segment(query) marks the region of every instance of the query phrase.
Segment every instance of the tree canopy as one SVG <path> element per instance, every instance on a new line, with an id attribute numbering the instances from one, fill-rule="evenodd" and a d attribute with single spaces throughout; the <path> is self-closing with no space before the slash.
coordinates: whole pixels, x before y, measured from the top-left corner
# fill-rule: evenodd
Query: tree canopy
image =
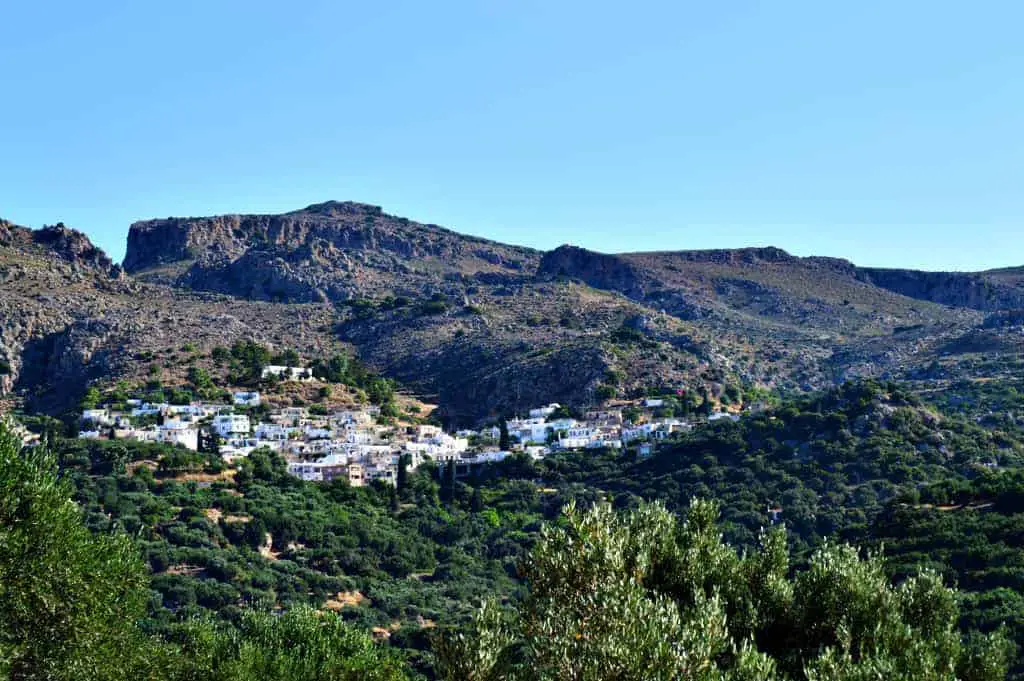
<path id="1" fill-rule="evenodd" d="M 71 487 L 58 477 L 54 457 L 42 447 L 22 449 L 20 441 L 0 422 L 0 678 L 25 679 L 107 679 L 146 678 L 146 642 L 134 625 L 144 612 L 148 574 L 131 540 L 123 534 L 93 534 L 82 524 L 80 508 L 71 501 Z"/>
<path id="2" fill-rule="evenodd" d="M 807 568 L 791 575 L 783 531 L 764 533 L 759 549 L 742 554 L 724 543 L 716 524 L 718 509 L 712 501 L 693 501 L 682 523 L 658 504 L 645 505 L 624 515 L 604 503 L 582 512 L 570 505 L 561 524 L 547 526 L 522 569 L 530 588 L 527 598 L 507 613 L 491 602 L 478 613 L 470 630 L 443 636 L 438 643 L 439 670 L 448 681 L 645 680 L 715 679 L 837 681 L 877 679 L 990 681 L 1005 678 L 1012 648 L 1002 632 L 965 641 L 957 629 L 957 595 L 930 572 L 923 572 L 894 587 L 876 557 L 861 558 L 851 547 L 828 544 L 815 551 Z"/>

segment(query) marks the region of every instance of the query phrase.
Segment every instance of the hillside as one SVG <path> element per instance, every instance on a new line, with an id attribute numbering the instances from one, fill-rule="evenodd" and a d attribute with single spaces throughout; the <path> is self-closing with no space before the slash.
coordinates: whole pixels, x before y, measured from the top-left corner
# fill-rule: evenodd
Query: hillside
<path id="1" fill-rule="evenodd" d="M 0 276 L 11 282 L 0 294 L 4 322 L 0 337 L 0 392 L 52 411 L 70 406 L 89 381 L 144 377 L 155 358 L 175 367 L 180 346 L 189 343 L 203 352 L 247 338 L 312 357 L 337 350 L 355 354 L 415 392 L 436 399 L 449 422 L 468 423 L 553 400 L 582 405 L 610 396 L 638 396 L 666 388 L 706 390 L 716 399 L 731 385 L 745 393 L 762 389 L 790 392 L 821 388 L 855 377 L 974 378 L 1006 371 L 1021 353 L 1019 269 L 960 275 L 864 269 L 838 259 L 796 257 L 774 248 L 608 255 L 566 245 L 548 253 L 481 239 L 388 214 L 373 205 L 331 201 L 280 215 L 237 215 L 149 220 L 131 225 L 123 270 L 83 236 L 63 226 L 32 231 L 3 223 L 0 233 Z"/>
<path id="2" fill-rule="evenodd" d="M 327 354 L 344 346 L 330 337 L 332 309 L 322 305 L 281 306 L 148 284 L 126 275 L 81 233 L 61 226 L 32 231 L 5 223 L 0 228 L 0 397 L 23 402 L 29 407 L 56 413 L 73 406 L 90 382 L 110 383 L 118 379 L 145 381 L 155 371 L 169 381 L 182 380 L 191 355 L 205 355 L 216 345 L 229 345 L 237 339 L 254 339 L 276 348 L 295 348 L 308 355 Z"/>
<path id="3" fill-rule="evenodd" d="M 955 412 L 936 408 L 902 385 L 861 382 L 785 402 L 760 414 L 698 426 L 663 443 L 651 457 L 640 457 L 636 450 L 559 454 L 537 462 L 516 456 L 450 486 L 430 465 L 416 471 L 398 492 L 384 484 L 352 489 L 342 481 L 314 485 L 286 475 L 283 460 L 265 449 L 230 467 L 216 457 L 155 444 L 124 441 L 56 440 L 61 466 L 90 527 L 104 536 L 121 527 L 131 533 L 153 576 L 149 629 L 169 633 L 181 619 L 213 611 L 232 621 L 243 611 L 303 605 L 334 611 L 429 666 L 430 629 L 459 624 L 481 597 L 494 596 L 515 602 L 523 593 L 518 566 L 539 538 L 541 525 L 572 499 L 583 508 L 608 498 L 619 508 L 637 508 L 643 501 L 658 500 L 682 514 L 694 496 L 719 500 L 725 539 L 735 548 L 753 549 L 762 526 L 786 525 L 797 571 L 827 537 L 894 547 L 889 568 L 903 578 L 923 557 L 970 592 L 963 612 L 968 624 L 989 630 L 1009 618 L 1019 643 L 1024 635 L 1016 612 L 1007 610 L 1020 599 L 999 589 L 1020 583 L 1019 539 L 1012 526 L 1020 507 L 1020 468 L 1024 451 L 1024 433 L 1018 424 L 980 424 Z M 1007 386 L 978 395 L 952 391 L 954 402 L 984 409 L 1012 389 Z M 979 525 L 987 539 L 957 540 Z M 976 562 L 991 555 L 1001 562 L 987 567 Z M 1019 411 L 1019 400 L 1001 405 Z"/>

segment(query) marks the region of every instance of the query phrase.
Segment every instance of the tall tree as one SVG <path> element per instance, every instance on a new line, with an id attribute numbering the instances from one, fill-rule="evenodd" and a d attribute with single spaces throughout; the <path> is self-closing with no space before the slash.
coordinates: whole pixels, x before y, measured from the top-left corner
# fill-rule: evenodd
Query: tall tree
<path id="1" fill-rule="evenodd" d="M 702 387 L 701 390 L 702 402 L 700 407 L 701 411 L 704 416 L 710 416 L 714 411 L 710 393 L 706 387 Z"/>
<path id="2" fill-rule="evenodd" d="M 444 484 L 443 489 L 444 499 L 450 502 L 455 499 L 456 471 L 455 461 L 451 461 L 444 464 Z"/>
<path id="3" fill-rule="evenodd" d="M 510 437 L 506 420 L 502 418 L 499 423 L 499 449 L 503 451 L 508 451 L 511 446 Z"/>
<path id="4" fill-rule="evenodd" d="M 398 495 L 404 498 L 408 493 L 408 476 L 409 454 L 402 454 L 399 458 L 396 479 L 396 484 Z"/>
<path id="5" fill-rule="evenodd" d="M 478 513 L 483 511 L 486 506 L 482 493 L 479 487 L 475 487 L 471 496 L 470 509 L 473 513 Z"/>

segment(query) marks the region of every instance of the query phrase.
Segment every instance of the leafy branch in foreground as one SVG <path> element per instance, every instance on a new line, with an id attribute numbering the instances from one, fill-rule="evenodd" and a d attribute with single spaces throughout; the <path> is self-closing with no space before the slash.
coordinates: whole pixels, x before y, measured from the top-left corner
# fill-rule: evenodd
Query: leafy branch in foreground
<path id="1" fill-rule="evenodd" d="M 438 670 L 448 681 L 655 680 L 706 679 L 840 681 L 883 678 L 922 681 L 993 681 L 1004 678 L 1013 648 L 1002 632 L 963 639 L 958 631 L 956 593 L 927 571 L 895 587 L 889 582 L 877 557 L 860 558 L 854 548 L 828 544 L 814 554 L 807 569 L 790 576 L 785 534 L 779 530 L 763 534 L 759 550 L 741 555 L 722 541 L 717 525 L 718 505 L 700 500 L 692 502 L 685 521 L 680 522 L 660 505 L 646 505 L 628 514 L 616 514 L 607 503 L 582 512 L 569 505 L 562 524 L 547 527 L 522 569 L 531 589 L 525 600 L 509 612 L 492 603 L 485 605 L 467 631 L 442 635 L 437 642 Z"/>
<path id="2" fill-rule="evenodd" d="M 71 485 L 58 477 L 54 457 L 43 448 L 25 448 L 0 422 L 0 678 L 25 679 L 143 679 L 149 677 L 149 641 L 140 634 L 134 623 L 144 614 L 148 590 L 148 574 L 130 539 L 122 534 L 93 534 L 82 524 L 80 508 L 71 501 Z"/>

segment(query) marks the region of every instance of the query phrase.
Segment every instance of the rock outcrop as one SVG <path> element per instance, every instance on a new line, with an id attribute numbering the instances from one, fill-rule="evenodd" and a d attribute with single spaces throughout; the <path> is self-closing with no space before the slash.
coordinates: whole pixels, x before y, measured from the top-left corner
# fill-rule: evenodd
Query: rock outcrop
<path id="1" fill-rule="evenodd" d="M 872 268 L 857 268 L 857 279 L 911 298 L 929 301 L 955 307 L 963 307 L 985 312 L 1024 308 L 1024 289 L 1007 285 L 984 273 L 930 272 L 911 270 Z"/>
<path id="2" fill-rule="evenodd" d="M 539 254 L 529 249 L 500 244 L 386 214 L 379 207 L 350 202 L 329 202 L 281 215 L 233 215 L 205 218 L 172 218 L 134 223 L 130 228 L 124 268 L 128 273 L 139 274 L 173 264 L 185 269 L 174 276 L 171 283 L 179 287 L 220 292 L 252 299 L 292 302 L 336 300 L 387 293 L 420 294 L 445 283 L 476 275 L 514 275 L 534 269 Z"/>
<path id="3" fill-rule="evenodd" d="M 30 254 L 55 256 L 66 263 L 102 271 L 116 277 L 121 275 L 121 268 L 116 266 L 103 250 L 94 245 L 85 234 L 60 223 L 35 230 L 15 225 L 5 220 L 0 219 L 0 246 Z"/>
<path id="4" fill-rule="evenodd" d="M 635 299 L 644 299 L 652 283 L 652 277 L 642 269 L 615 255 L 605 254 L 570 245 L 563 245 L 547 253 L 542 257 L 538 269 L 538 276 L 547 279 L 559 277 L 566 277 L 582 281 L 595 288 L 616 291 Z"/>

